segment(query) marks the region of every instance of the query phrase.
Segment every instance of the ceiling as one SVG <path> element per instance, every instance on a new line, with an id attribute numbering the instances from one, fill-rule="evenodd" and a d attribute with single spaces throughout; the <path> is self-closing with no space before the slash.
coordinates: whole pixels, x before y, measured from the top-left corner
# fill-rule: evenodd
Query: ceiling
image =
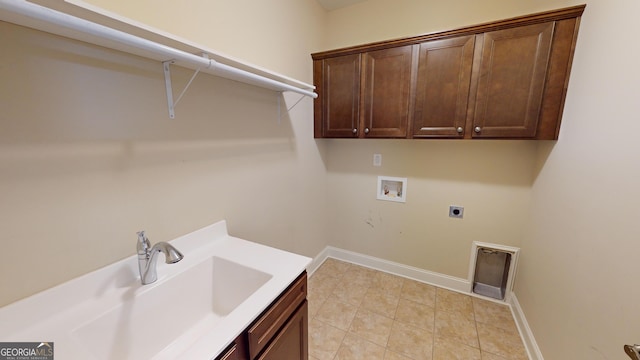
<path id="1" fill-rule="evenodd" d="M 317 0 L 318 3 L 324 8 L 329 11 L 334 10 L 348 6 L 357 3 L 362 2 L 367 0 Z"/>

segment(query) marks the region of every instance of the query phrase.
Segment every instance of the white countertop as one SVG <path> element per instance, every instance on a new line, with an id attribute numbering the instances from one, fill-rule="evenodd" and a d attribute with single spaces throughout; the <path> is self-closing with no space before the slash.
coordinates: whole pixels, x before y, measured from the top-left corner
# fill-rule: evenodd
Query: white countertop
<path id="1" fill-rule="evenodd" d="M 149 357 L 153 359 L 213 359 L 242 332 L 306 269 L 311 259 L 306 257 L 251 242 L 228 235 L 225 221 L 221 221 L 169 242 L 185 255 L 183 260 L 175 264 L 165 264 L 163 254 L 158 262 L 158 282 L 144 286 L 140 284 L 136 254 L 130 257 L 27 298 L 0 308 L 0 342 L 54 342 L 54 358 L 68 360 L 79 359 L 115 359 L 116 355 L 90 348 L 79 334 L 88 324 L 122 305 L 126 301 L 134 305 L 136 297 L 155 290 L 153 294 L 171 279 L 215 256 L 256 270 L 269 275 L 268 280 L 232 311 L 211 325 L 205 320 L 193 325 L 181 335 L 170 341 L 152 345 L 162 350 Z M 166 301 L 166 311 L 182 312 L 180 300 L 159 298 L 153 301 Z M 164 314 L 155 314 L 148 320 L 152 323 L 162 324 Z M 121 354 L 117 354 L 117 360 L 124 360 Z M 107 339 L 114 334 L 105 334 Z M 138 311 L 134 307 L 128 311 Z M 118 325 L 126 327 L 127 323 Z"/>

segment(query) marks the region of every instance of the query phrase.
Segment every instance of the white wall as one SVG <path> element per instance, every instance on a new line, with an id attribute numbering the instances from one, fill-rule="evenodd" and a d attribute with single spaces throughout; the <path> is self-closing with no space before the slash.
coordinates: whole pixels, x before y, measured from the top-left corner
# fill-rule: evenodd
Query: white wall
<path id="1" fill-rule="evenodd" d="M 325 168 L 322 148 L 313 140 L 312 99 L 306 98 L 278 121 L 277 93 L 206 75 L 199 75 L 176 109 L 176 120 L 168 119 L 162 65 L 152 61 L 0 22 L 0 189 L 0 243 L 4 246 L 0 266 L 0 306 L 11 302 L 134 254 L 137 230 L 145 229 L 153 242 L 171 239 L 222 219 L 227 219 L 231 234 L 313 257 L 327 245 L 325 233 Z M 311 49 L 320 47 L 322 37 L 319 25 L 325 13 L 314 1 L 288 0 L 270 4 L 271 18 L 277 15 L 292 20 L 276 27 L 265 24 L 264 12 L 244 11 L 237 2 L 217 2 L 215 12 L 204 3 L 188 7 L 193 16 L 207 12 L 206 22 L 226 21 L 253 27 L 252 36 L 230 29 L 223 34 L 223 51 L 307 82 L 312 82 Z M 181 28 L 183 37 L 191 38 L 189 25 L 206 26 L 189 20 L 188 13 L 166 24 Z M 175 93 L 184 87 L 192 72 L 173 68 Z M 171 19 L 175 7 L 155 4 L 151 13 Z M 300 96 L 286 96 L 282 106 L 292 105 Z M 290 26 L 299 22 L 310 25 L 302 30 Z M 218 48 L 215 38 L 204 45 Z"/>
<path id="2" fill-rule="evenodd" d="M 545 359 L 626 359 L 621 346 L 640 342 L 640 289 L 637 285 L 640 274 L 640 244 L 637 226 L 640 216 L 640 143 L 637 139 L 640 129 L 640 119 L 638 115 L 640 72 L 637 62 L 640 52 L 637 39 L 640 29 L 637 19 L 640 3 L 633 0 L 590 0 L 582 20 L 560 138 L 557 143 L 542 145 L 539 152 L 539 172 L 533 186 L 531 216 L 523 242 L 516 288 L 516 293 L 534 333 Z"/>

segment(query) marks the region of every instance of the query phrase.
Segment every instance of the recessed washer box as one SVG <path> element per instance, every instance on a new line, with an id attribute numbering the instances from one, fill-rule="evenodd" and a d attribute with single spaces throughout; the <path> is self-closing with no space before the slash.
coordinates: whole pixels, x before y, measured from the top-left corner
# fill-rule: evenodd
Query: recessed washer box
<path id="1" fill-rule="evenodd" d="M 406 202 L 407 178 L 392 177 L 382 176 L 378 176 L 377 189 L 377 199 L 381 200 L 399 202 Z"/>

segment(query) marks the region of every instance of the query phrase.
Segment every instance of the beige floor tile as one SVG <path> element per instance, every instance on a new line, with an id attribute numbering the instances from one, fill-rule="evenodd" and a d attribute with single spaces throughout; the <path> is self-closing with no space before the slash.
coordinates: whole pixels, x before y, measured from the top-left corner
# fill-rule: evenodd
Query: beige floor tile
<path id="1" fill-rule="evenodd" d="M 433 307 L 427 305 L 404 299 L 400 299 L 397 309 L 395 320 L 421 328 L 434 331 L 435 311 Z"/>
<path id="2" fill-rule="evenodd" d="M 510 309 L 508 305 L 477 298 L 473 298 L 473 305 L 476 321 L 501 328 L 507 330 L 517 332 L 517 328 Z"/>
<path id="3" fill-rule="evenodd" d="M 352 334 L 347 333 L 336 355 L 335 360 L 384 360 L 385 347 L 371 342 Z"/>
<path id="4" fill-rule="evenodd" d="M 332 297 L 327 299 L 318 311 L 315 316 L 316 319 L 342 330 L 348 330 L 355 315 L 358 308 L 353 305 L 341 302 Z"/>
<path id="5" fill-rule="evenodd" d="M 309 355 L 319 360 L 333 360 L 345 336 L 346 332 L 315 319 L 310 319 L 309 324 L 308 338 L 309 344 Z"/>
<path id="6" fill-rule="evenodd" d="M 413 360 L 413 359 L 404 355 L 388 350 L 386 350 L 384 360 Z"/>
<path id="7" fill-rule="evenodd" d="M 393 320 L 389 318 L 361 308 L 357 312 L 353 320 L 349 329 L 349 332 L 374 343 L 386 347 L 393 322 Z"/>
<path id="8" fill-rule="evenodd" d="M 486 324 L 477 322 L 478 333 L 480 344 L 480 348 L 484 351 L 504 357 L 513 360 L 527 360 L 528 357 L 522 341 L 517 332 L 510 331 Z"/>
<path id="9" fill-rule="evenodd" d="M 322 298 L 326 298 L 330 296 L 333 291 L 340 282 L 340 279 L 326 275 L 313 273 L 315 274 L 308 280 L 308 294 L 312 294 L 318 296 Z"/>
<path id="10" fill-rule="evenodd" d="M 401 292 L 404 280 L 404 278 L 390 274 L 382 272 L 378 272 L 374 278 L 370 287 L 384 290 L 387 294 L 399 296 Z"/>
<path id="11" fill-rule="evenodd" d="M 441 338 L 436 338 L 434 345 L 434 349 L 433 360 L 482 360 L 480 350 L 460 343 Z"/>
<path id="12" fill-rule="evenodd" d="M 402 288 L 401 293 L 401 298 L 413 301 L 434 307 L 435 305 L 436 287 L 427 284 L 412 280 L 404 279 Z"/>
<path id="13" fill-rule="evenodd" d="M 478 334 L 476 330 L 476 321 L 470 320 L 464 313 L 441 311 L 436 310 L 435 319 L 435 328 L 436 338 L 442 338 L 464 344 L 472 347 L 479 348 Z"/>
<path id="14" fill-rule="evenodd" d="M 309 303 L 309 360 L 423 360 L 481 360 L 527 360 L 527 355 L 509 307 L 502 304 L 447 290 L 334 259 L 327 259 L 309 279 L 308 297 Z"/>
<path id="15" fill-rule="evenodd" d="M 370 287 L 374 280 L 378 271 L 374 270 L 364 267 L 352 264 L 349 268 L 344 274 L 342 278 L 342 284 L 348 286 L 359 286 Z"/>
<path id="16" fill-rule="evenodd" d="M 362 302 L 361 307 L 376 313 L 394 319 L 400 296 L 388 293 L 382 288 L 371 287 L 367 292 Z"/>
<path id="17" fill-rule="evenodd" d="M 433 332 L 429 330 L 423 329 L 400 322 L 394 321 L 389 338 L 387 348 L 392 351 L 405 355 L 413 359 L 428 360 L 432 359 L 433 345 Z"/>
<path id="18" fill-rule="evenodd" d="M 345 262 L 332 258 L 327 258 L 323 263 L 316 271 L 330 276 L 339 278 L 343 276 L 346 271 L 350 268 L 351 264 L 347 262 Z"/>
<path id="19" fill-rule="evenodd" d="M 445 311 L 458 313 L 474 321 L 473 305 L 471 296 L 466 295 L 459 293 L 440 288 L 438 288 L 436 292 L 436 311 Z"/>
<path id="20" fill-rule="evenodd" d="M 349 285 L 345 283 L 341 282 L 333 291 L 331 296 L 335 297 L 337 300 L 357 306 L 361 304 L 368 290 L 368 286 L 356 285 Z"/>
<path id="21" fill-rule="evenodd" d="M 485 360 L 509 360 L 509 359 L 493 354 L 486 352 L 482 351 L 481 354 L 482 358 L 480 359 Z"/>
<path id="22" fill-rule="evenodd" d="M 328 297 L 322 297 L 314 293 L 310 292 L 309 292 L 307 296 L 308 304 L 308 316 L 311 318 L 315 317 L 315 316 Z"/>

